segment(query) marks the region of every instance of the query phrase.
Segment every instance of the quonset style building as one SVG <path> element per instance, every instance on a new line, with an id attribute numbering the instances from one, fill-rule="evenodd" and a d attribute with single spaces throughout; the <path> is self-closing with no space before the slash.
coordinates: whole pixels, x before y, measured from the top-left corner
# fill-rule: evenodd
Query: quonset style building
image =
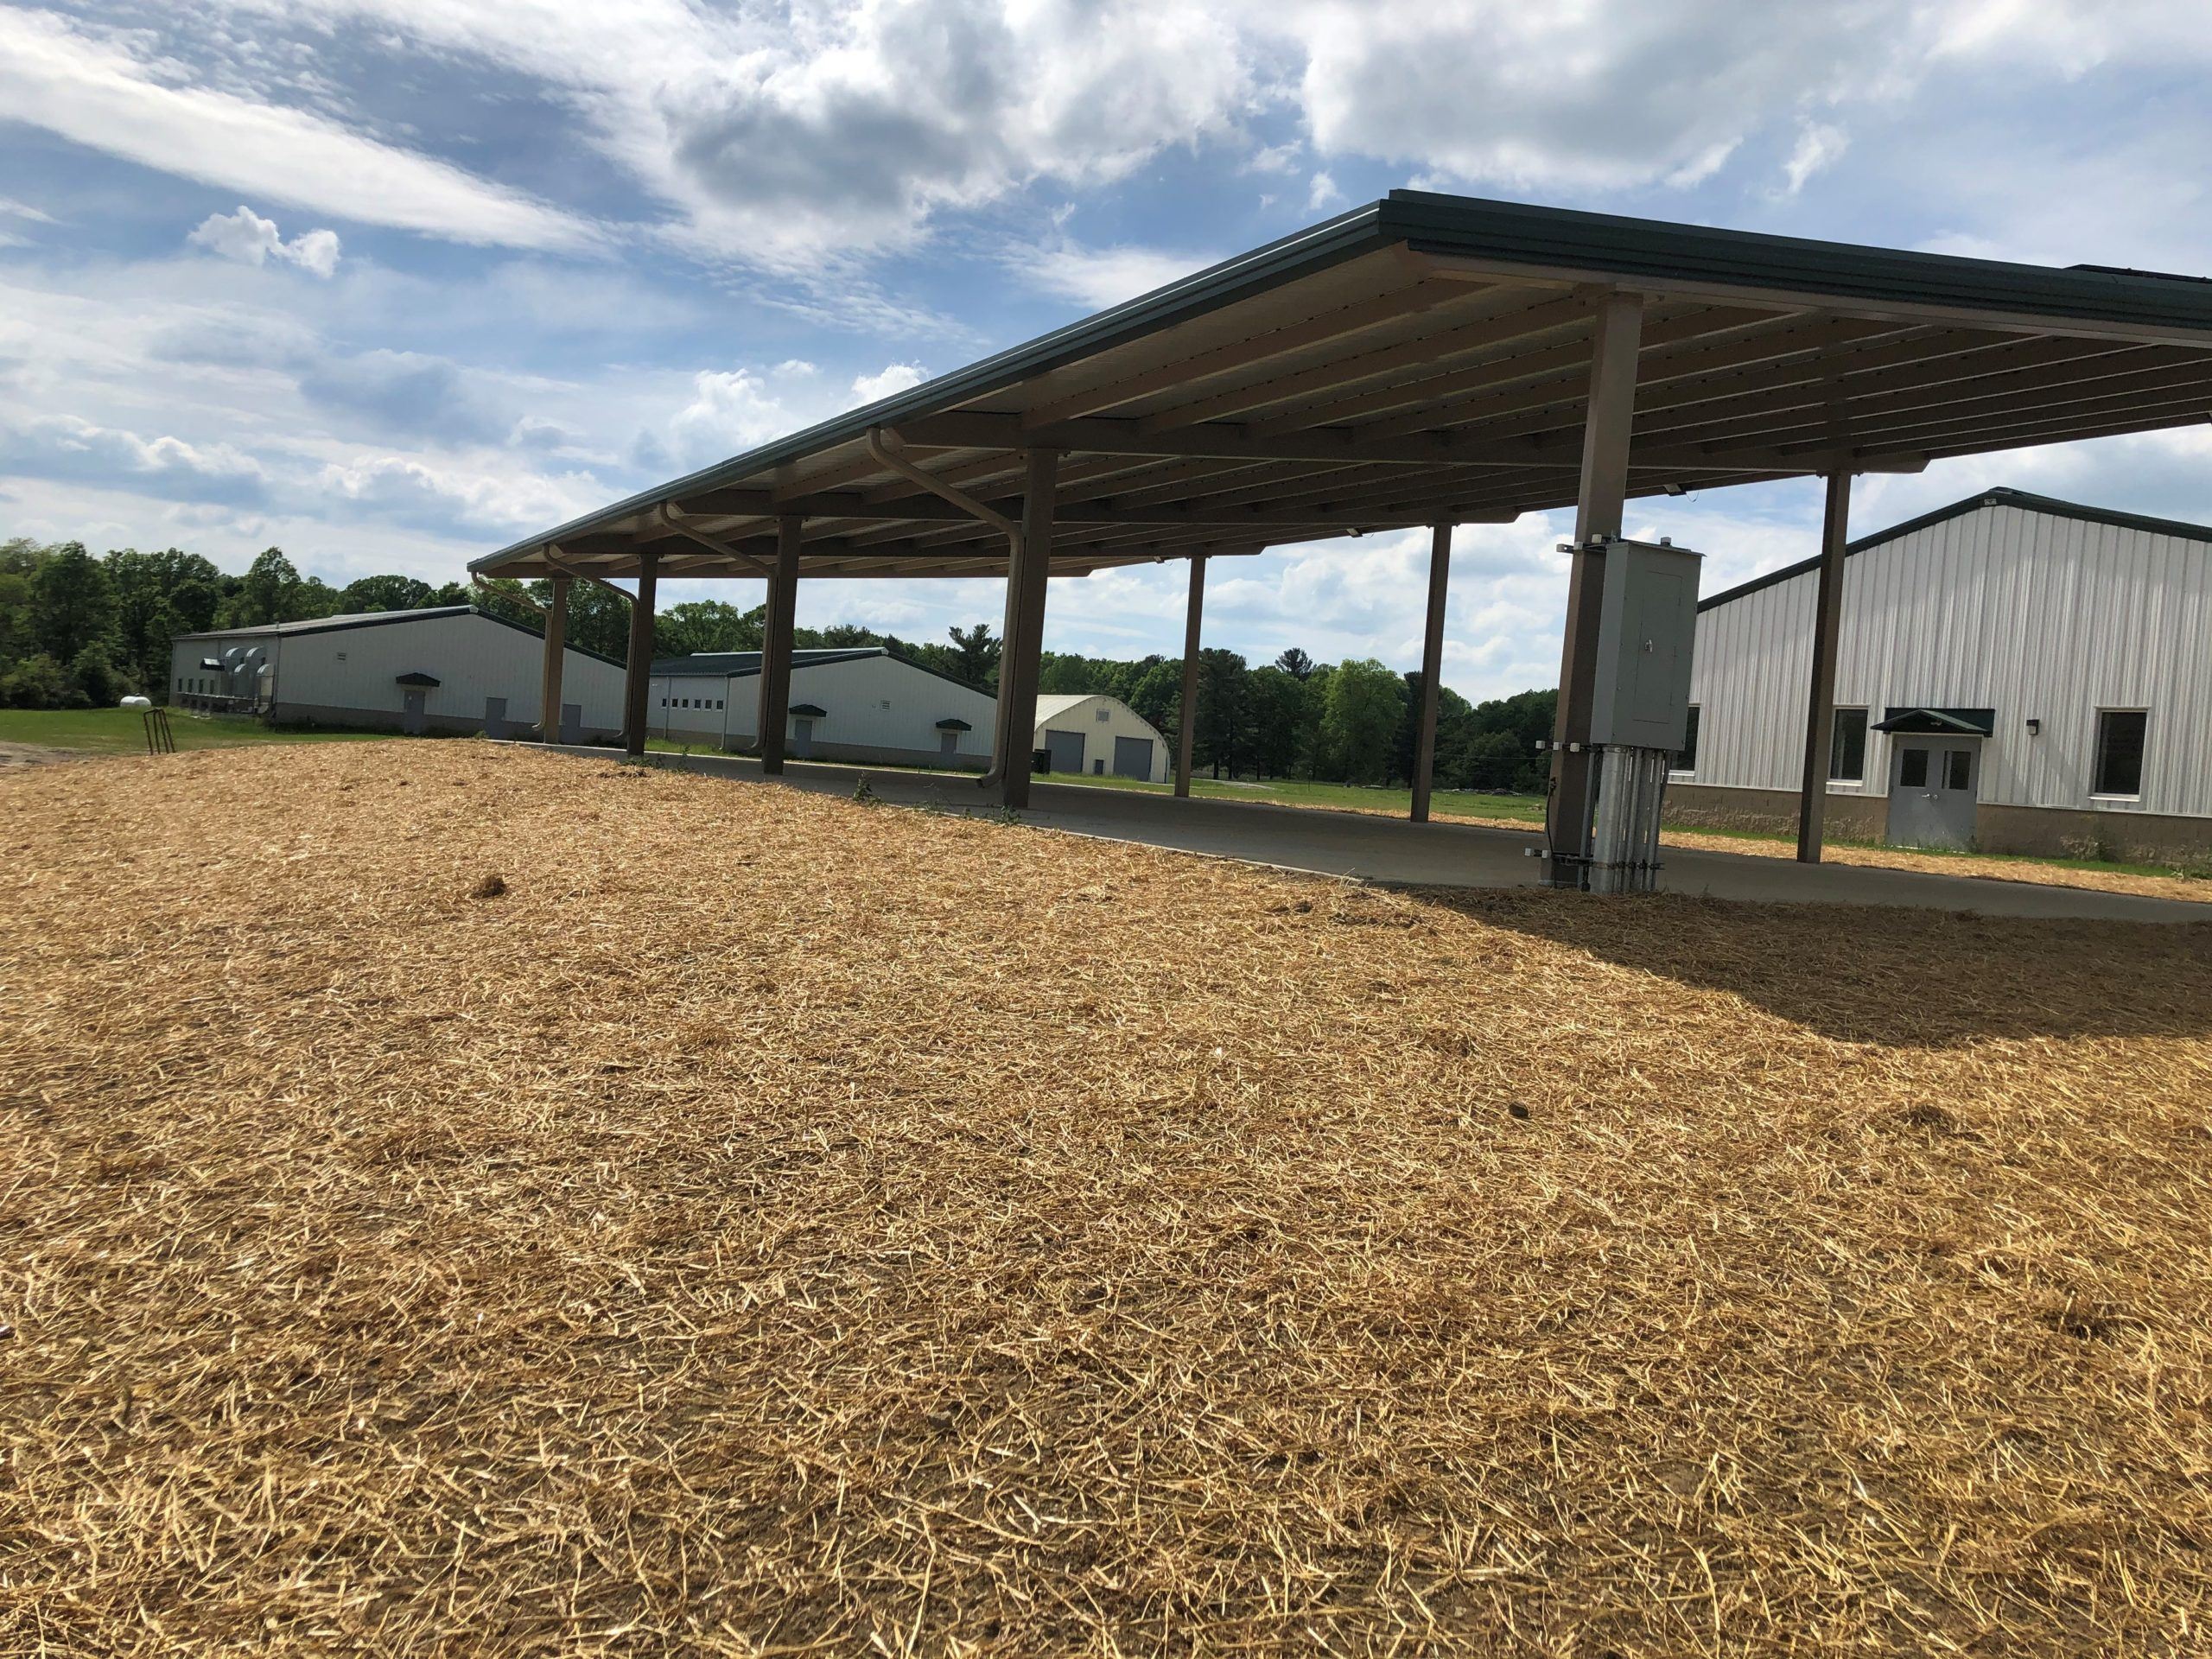
<path id="1" fill-rule="evenodd" d="M 2093 850 L 2164 856 L 2212 852 L 2212 528 L 2085 506 L 1996 488 L 1851 543 L 1845 565 L 1825 812 L 1832 833 L 1897 843 L 2056 855 Z M 1692 681 L 1692 733 L 1668 791 L 1673 817 L 1723 825 L 1788 829 L 1796 820 L 1819 560 L 1790 565 L 1700 603 Z"/>
<path id="2" fill-rule="evenodd" d="M 170 702 L 187 710 L 256 714 L 281 723 L 304 722 L 423 734 L 433 731 L 515 735 L 538 724 L 545 645 L 537 632 L 468 605 L 345 615 L 178 636 L 173 640 Z M 569 741 L 594 741 L 620 733 L 623 669 L 619 662 L 570 646 L 563 652 L 562 735 Z"/>

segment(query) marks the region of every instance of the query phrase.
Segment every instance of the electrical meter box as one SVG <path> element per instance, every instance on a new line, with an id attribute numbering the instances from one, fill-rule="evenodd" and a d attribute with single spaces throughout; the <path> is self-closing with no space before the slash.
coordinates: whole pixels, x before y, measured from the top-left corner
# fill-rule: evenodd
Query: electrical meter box
<path id="1" fill-rule="evenodd" d="M 1685 741 L 1701 555 L 1671 546 L 1614 539 L 1605 544 L 1590 741 L 1597 745 L 1679 750 Z"/>

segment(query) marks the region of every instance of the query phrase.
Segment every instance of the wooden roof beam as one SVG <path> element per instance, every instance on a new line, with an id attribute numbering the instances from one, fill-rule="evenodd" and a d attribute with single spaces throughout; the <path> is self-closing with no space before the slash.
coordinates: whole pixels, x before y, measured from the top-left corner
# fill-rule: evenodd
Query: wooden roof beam
<path id="1" fill-rule="evenodd" d="M 1271 331 L 1232 342 L 1080 391 L 1050 398 L 1032 406 L 1022 417 L 1030 427 L 1045 427 L 1095 414 L 1163 391 L 1239 370 L 1274 357 L 1348 338 L 1445 304 L 1464 302 L 1484 290 L 1462 283 L 1434 283 L 1414 267 L 1405 285 Z"/>

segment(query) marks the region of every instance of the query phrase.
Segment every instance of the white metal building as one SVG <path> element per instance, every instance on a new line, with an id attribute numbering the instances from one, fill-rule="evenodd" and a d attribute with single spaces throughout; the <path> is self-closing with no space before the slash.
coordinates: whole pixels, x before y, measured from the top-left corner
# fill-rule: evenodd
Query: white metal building
<path id="1" fill-rule="evenodd" d="M 1037 725 L 1034 747 L 1049 754 L 1051 772 L 1095 776 L 1111 775 L 1162 784 L 1167 780 L 1171 764 L 1166 739 L 1125 702 L 1103 694 L 1044 694 L 1036 698 Z"/>
<path id="2" fill-rule="evenodd" d="M 2107 511 L 1997 488 L 1853 543 L 1845 563 L 1826 822 L 1836 833 L 1910 845 L 1974 845 L 1989 851 L 2176 854 L 2212 849 L 2212 528 Z M 1675 817 L 1695 821 L 1785 828 L 1794 823 L 1803 744 L 1818 560 L 1764 575 L 1700 603 L 1692 680 L 1693 727 L 1669 790 Z"/>
<path id="3" fill-rule="evenodd" d="M 983 770 L 988 763 L 995 704 L 991 696 L 875 647 L 794 651 L 786 744 L 792 757 Z M 654 662 L 648 695 L 648 728 L 655 737 L 733 750 L 752 747 L 757 740 L 760 652 L 706 653 Z"/>
<path id="4" fill-rule="evenodd" d="M 270 720 L 418 733 L 437 731 L 513 735 L 538 723 L 544 661 L 543 642 L 537 632 L 468 605 L 340 616 L 178 636 L 173 640 L 170 701 L 186 709 L 256 713 Z M 613 660 L 570 646 L 565 652 L 562 683 L 563 737 L 569 741 L 594 741 L 620 734 L 623 669 Z"/>

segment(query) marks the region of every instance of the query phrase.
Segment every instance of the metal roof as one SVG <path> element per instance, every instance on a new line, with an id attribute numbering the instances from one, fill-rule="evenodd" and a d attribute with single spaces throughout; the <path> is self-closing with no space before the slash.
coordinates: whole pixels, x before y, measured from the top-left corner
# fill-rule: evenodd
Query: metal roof
<path id="1" fill-rule="evenodd" d="M 2191 423 L 2212 418 L 2212 283 L 2094 267 L 2053 268 L 1834 244 L 1421 193 L 1399 193 L 921 386 L 627 499 L 476 561 L 472 569 L 507 575 L 634 575 L 646 550 L 668 576 L 765 575 L 779 514 L 804 518 L 803 574 L 845 576 L 1002 574 L 1006 537 L 886 462 L 918 466 L 1009 517 L 1018 512 L 1025 448 L 1061 449 L 1052 569 L 1060 575 L 1436 522 L 1502 521 L 1574 501 L 1597 305 L 1624 289 L 1646 296 L 1630 480 L 1634 496 L 1853 469 L 1915 471 L 1934 458 Z"/>
<path id="2" fill-rule="evenodd" d="M 656 658 L 650 666 L 652 674 L 658 677 L 741 677 L 759 673 L 762 652 L 748 652 L 694 653 L 680 657 Z M 885 647 L 815 648 L 796 649 L 791 652 L 792 667 L 797 668 L 890 654 Z"/>
<path id="3" fill-rule="evenodd" d="M 404 610 L 346 613 L 292 621 L 216 629 L 174 636 L 178 639 L 300 635 L 359 627 L 385 626 L 480 613 L 471 604 Z"/>
<path id="4" fill-rule="evenodd" d="M 396 611 L 349 613 L 282 623 L 257 625 L 174 635 L 173 641 L 250 637 L 291 637 L 473 615 L 542 640 L 542 631 L 470 603 Z M 566 652 L 619 668 L 624 664 L 618 659 L 570 642 L 565 645 Z"/>
<path id="5" fill-rule="evenodd" d="M 2002 486 L 1986 490 L 1852 541 L 1846 548 L 1847 557 L 1971 512 L 1998 506 L 2139 531 L 2144 533 L 2212 543 L 2212 527 L 2061 500 Z M 1817 570 L 1821 561 L 1817 555 L 1766 573 L 1700 601 L 1697 608 L 1700 613 Z"/>

